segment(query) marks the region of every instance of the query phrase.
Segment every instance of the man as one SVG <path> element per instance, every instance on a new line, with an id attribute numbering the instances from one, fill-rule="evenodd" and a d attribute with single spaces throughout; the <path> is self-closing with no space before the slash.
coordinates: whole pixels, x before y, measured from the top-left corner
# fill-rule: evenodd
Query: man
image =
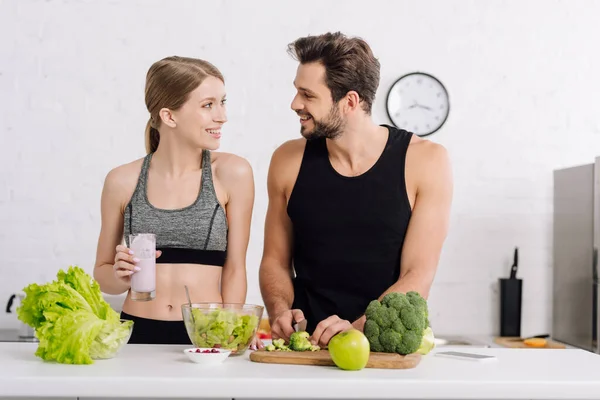
<path id="1" fill-rule="evenodd" d="M 290 44 L 288 50 L 299 62 L 294 84 L 297 90 L 291 106 L 300 118 L 302 138 L 285 142 L 273 154 L 268 175 L 269 202 L 265 225 L 264 250 L 259 274 L 261 291 L 270 320 L 273 338 L 290 338 L 294 323 L 306 319 L 313 344 L 325 346 L 335 334 L 353 327 L 363 331 L 364 312 L 369 302 L 393 291 L 405 293 L 414 289 L 427 299 L 447 232 L 453 187 L 448 155 L 442 146 L 420 138 L 407 131 L 373 123 L 371 109 L 379 82 L 379 65 L 367 43 L 357 38 L 349 38 L 338 32 L 301 38 Z"/>

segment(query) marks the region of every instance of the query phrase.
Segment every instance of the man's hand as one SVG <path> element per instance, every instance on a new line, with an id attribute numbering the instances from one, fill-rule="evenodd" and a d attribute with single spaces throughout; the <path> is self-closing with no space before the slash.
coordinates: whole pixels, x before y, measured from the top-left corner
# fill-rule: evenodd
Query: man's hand
<path id="1" fill-rule="evenodd" d="M 353 325 L 349 321 L 341 319 L 336 315 L 333 315 L 322 321 L 317 325 L 310 339 L 313 344 L 317 344 L 321 347 L 326 347 L 332 337 L 341 332 L 353 328 Z"/>
<path id="2" fill-rule="evenodd" d="M 281 338 L 287 342 L 294 331 L 293 324 L 301 321 L 305 319 L 302 311 L 298 309 L 284 311 L 276 315 L 271 326 L 271 331 L 272 339 L 276 339 Z"/>

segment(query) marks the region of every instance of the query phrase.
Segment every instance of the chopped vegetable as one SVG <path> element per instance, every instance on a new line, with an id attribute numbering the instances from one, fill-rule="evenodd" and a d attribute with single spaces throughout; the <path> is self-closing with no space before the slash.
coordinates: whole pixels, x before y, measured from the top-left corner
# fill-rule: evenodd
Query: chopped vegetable
<path id="1" fill-rule="evenodd" d="M 290 340 L 289 345 L 286 345 L 283 339 L 280 338 L 273 340 L 272 344 L 266 346 L 264 350 L 269 351 L 316 351 L 320 350 L 320 347 L 312 344 L 309 340 L 309 334 L 304 331 L 299 332 L 295 332 L 290 336 Z"/>

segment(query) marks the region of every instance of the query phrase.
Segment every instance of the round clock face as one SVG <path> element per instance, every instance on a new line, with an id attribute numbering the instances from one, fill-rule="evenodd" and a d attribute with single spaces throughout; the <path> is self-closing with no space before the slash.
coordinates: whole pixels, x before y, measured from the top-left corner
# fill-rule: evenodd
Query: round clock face
<path id="1" fill-rule="evenodd" d="M 430 74 L 415 72 L 401 77 L 393 84 L 388 93 L 387 102 L 387 112 L 390 119 L 396 127 L 412 132 L 419 136 L 427 136 L 437 131 L 447 119 L 449 111 L 449 96 L 442 83 Z"/>

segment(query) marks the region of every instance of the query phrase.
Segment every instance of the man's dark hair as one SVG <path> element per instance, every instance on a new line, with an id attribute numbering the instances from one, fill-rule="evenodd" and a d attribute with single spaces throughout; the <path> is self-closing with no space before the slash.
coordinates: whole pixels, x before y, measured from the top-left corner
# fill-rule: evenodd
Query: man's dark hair
<path id="1" fill-rule="evenodd" d="M 342 98 L 350 91 L 356 91 L 362 101 L 362 108 L 367 114 L 371 114 L 372 106 L 379 83 L 380 77 L 380 65 L 369 46 L 362 38 L 348 37 L 339 32 L 312 36 L 302 37 L 288 45 L 288 53 L 302 64 L 318 62 L 324 66 L 326 71 L 326 84 L 332 94 L 333 101 L 337 103 Z"/>

